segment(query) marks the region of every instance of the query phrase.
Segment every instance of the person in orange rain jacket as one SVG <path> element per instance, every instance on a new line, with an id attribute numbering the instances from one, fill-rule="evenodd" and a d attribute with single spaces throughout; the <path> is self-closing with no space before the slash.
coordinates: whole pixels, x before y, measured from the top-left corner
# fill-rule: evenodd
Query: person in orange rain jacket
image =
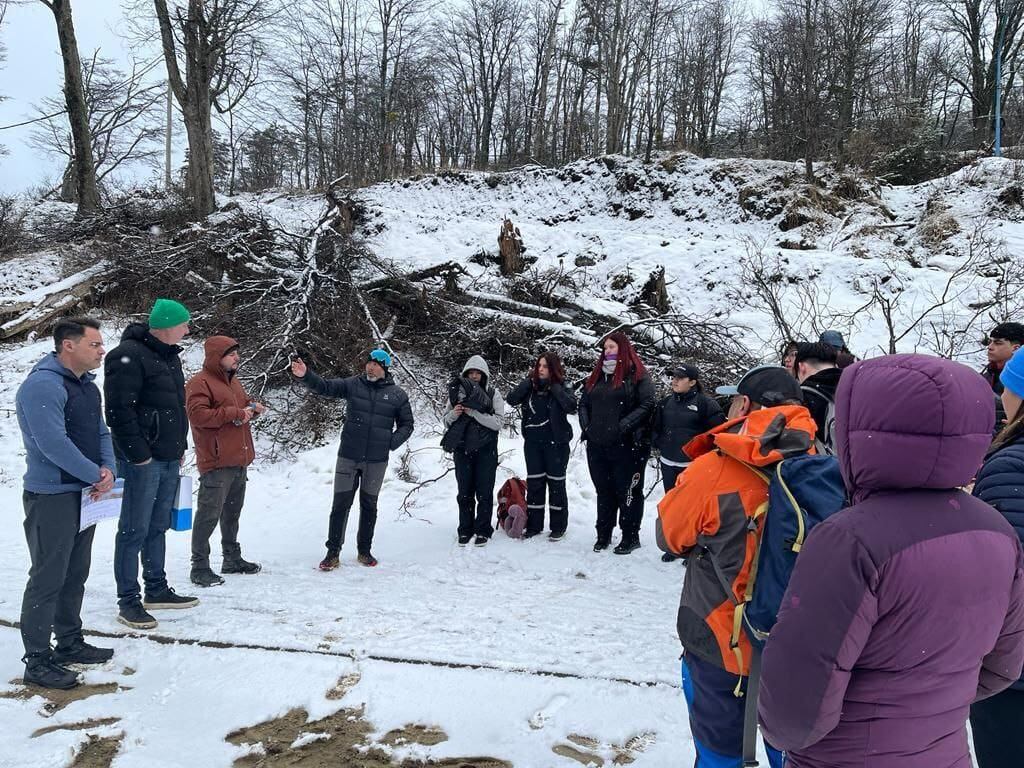
<path id="1" fill-rule="evenodd" d="M 717 394 L 733 396 L 727 422 L 693 439 L 683 450 L 693 461 L 659 505 L 656 533 L 659 546 L 665 551 L 688 559 L 677 621 L 678 634 L 683 646 L 682 679 L 697 756 L 696 768 L 740 768 L 742 760 L 745 685 L 751 659 L 751 645 L 743 631 L 734 642 L 735 606 L 742 601 L 754 556 L 755 540 L 748 532 L 748 523 L 768 498 L 768 487 L 756 469 L 813 451 L 816 424 L 803 404 L 799 382 L 784 367 L 764 366 L 749 370 L 734 387 L 718 388 Z M 770 765 L 781 768 L 783 755 L 767 745 Z"/>

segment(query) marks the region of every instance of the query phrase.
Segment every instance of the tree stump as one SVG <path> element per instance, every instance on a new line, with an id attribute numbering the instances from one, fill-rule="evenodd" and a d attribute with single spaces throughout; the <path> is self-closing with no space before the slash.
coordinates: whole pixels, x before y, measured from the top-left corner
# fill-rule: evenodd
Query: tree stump
<path id="1" fill-rule="evenodd" d="M 525 262 L 522 257 L 524 246 L 520 231 L 507 217 L 502 225 L 498 240 L 500 259 L 500 273 L 505 276 L 522 273 L 525 268 Z"/>

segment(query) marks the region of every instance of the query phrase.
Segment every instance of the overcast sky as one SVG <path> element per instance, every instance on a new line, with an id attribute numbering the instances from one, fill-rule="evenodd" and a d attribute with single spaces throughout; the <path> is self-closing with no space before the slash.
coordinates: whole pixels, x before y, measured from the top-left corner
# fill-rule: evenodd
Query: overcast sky
<path id="1" fill-rule="evenodd" d="M 8 98 L 0 104 L 0 127 L 38 117 L 37 107 L 46 97 L 58 97 L 64 81 L 54 18 L 49 9 L 40 2 L 28 2 L 11 7 L 0 34 L 7 48 L 7 62 L 0 71 L 0 93 Z M 122 69 L 128 69 L 131 56 L 127 41 L 120 39 L 117 30 L 123 29 L 125 22 L 120 0 L 73 0 L 73 11 L 80 52 L 83 60 L 99 48 L 102 57 L 117 61 Z M 18 193 L 46 182 L 56 182 L 64 166 L 59 157 L 46 157 L 27 143 L 32 126 L 0 131 L 0 143 L 6 147 L 8 154 L 0 158 L 0 193 Z M 157 67 L 151 75 L 165 77 L 163 67 Z"/>

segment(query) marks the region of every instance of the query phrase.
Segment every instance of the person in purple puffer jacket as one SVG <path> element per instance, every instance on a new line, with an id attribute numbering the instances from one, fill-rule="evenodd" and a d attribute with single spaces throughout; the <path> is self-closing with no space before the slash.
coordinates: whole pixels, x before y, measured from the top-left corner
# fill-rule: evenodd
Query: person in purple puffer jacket
<path id="1" fill-rule="evenodd" d="M 1020 541 L 1007 520 L 987 504 L 958 489 L 972 481 L 989 446 L 994 414 L 990 388 L 976 373 L 957 363 L 920 355 L 894 355 L 857 363 L 844 372 L 836 397 L 836 440 L 838 456 L 852 506 L 815 527 L 800 555 L 764 654 L 759 710 L 765 740 L 787 753 L 787 768 L 970 768 L 966 723 L 970 705 L 1005 689 L 1019 678 L 1024 664 L 1024 558 Z"/>

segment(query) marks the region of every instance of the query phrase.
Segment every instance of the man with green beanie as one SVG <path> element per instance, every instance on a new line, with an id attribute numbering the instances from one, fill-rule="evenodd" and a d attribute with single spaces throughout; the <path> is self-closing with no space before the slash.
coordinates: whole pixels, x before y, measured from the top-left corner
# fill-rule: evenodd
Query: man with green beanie
<path id="1" fill-rule="evenodd" d="M 135 629 L 152 629 L 158 624 L 147 610 L 188 608 L 198 604 L 197 598 L 178 595 L 168 585 L 165 572 L 165 532 L 169 528 L 172 508 L 176 497 L 182 457 L 186 449 L 189 426 L 186 414 L 185 385 L 178 343 L 189 333 L 190 314 L 182 304 L 162 297 L 153 304 L 148 323 L 132 323 L 125 330 L 120 344 L 108 354 L 105 364 L 104 398 L 108 426 L 112 434 L 118 476 L 124 479 L 122 506 L 115 545 L 114 566 L 119 608 L 118 621 Z M 145 588 L 144 601 L 138 582 L 140 554 Z"/>

